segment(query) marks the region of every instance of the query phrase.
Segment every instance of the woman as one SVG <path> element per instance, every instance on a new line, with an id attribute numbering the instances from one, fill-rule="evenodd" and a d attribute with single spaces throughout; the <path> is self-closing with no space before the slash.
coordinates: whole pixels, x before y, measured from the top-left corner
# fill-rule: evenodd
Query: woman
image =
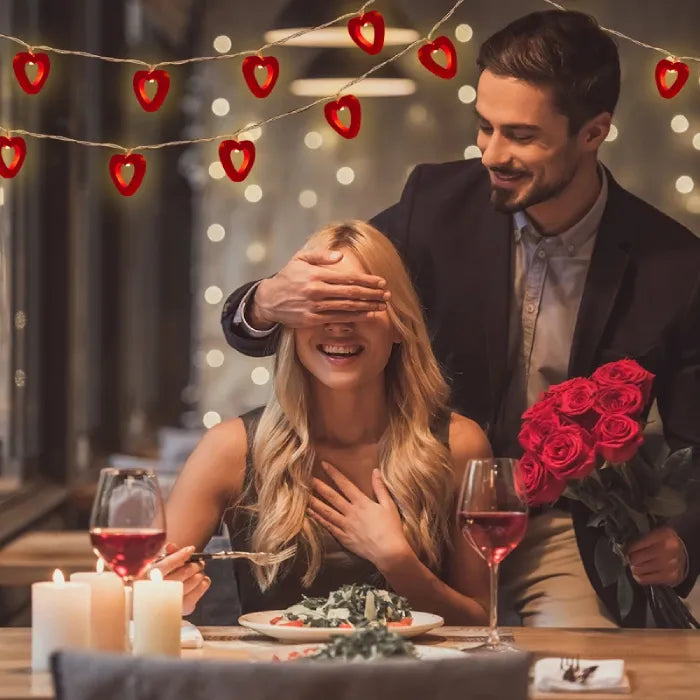
<path id="1" fill-rule="evenodd" d="M 242 611 L 284 608 L 300 600 L 301 594 L 324 595 L 345 583 L 368 583 L 388 587 L 407 598 L 414 609 L 442 615 L 449 624 L 486 624 L 488 589 L 486 567 L 455 526 L 455 501 L 467 459 L 490 456 L 490 445 L 478 425 L 447 409 L 448 390 L 433 355 L 418 300 L 397 251 L 387 238 L 366 223 L 356 221 L 324 229 L 307 240 L 306 249 L 323 247 L 343 253 L 335 267 L 341 272 L 382 275 L 392 293 L 384 311 L 373 312 L 367 321 L 323 324 L 301 329 L 283 329 L 276 359 L 273 396 L 264 408 L 222 423 L 208 431 L 187 462 L 167 504 L 168 540 L 203 548 L 224 514 L 235 550 L 278 551 L 295 542 L 299 549 L 293 561 L 261 569 L 241 560 L 235 562 Z M 174 544 L 160 566 L 169 577 L 185 581 L 184 611 L 189 614 L 210 583 L 198 563 L 185 563 L 193 547 L 177 550 Z"/>

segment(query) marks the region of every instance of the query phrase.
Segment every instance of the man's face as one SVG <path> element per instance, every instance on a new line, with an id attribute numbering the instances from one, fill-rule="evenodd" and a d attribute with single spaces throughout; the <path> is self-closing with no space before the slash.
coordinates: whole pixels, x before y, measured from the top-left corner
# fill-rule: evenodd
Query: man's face
<path id="1" fill-rule="evenodd" d="M 477 143 L 482 153 L 482 162 L 489 171 L 492 186 L 491 201 L 499 211 L 511 212 L 527 208 L 558 196 L 569 185 L 580 163 L 581 155 L 576 136 L 570 136 L 568 118 L 556 111 L 550 89 L 536 86 L 513 77 L 499 76 L 484 69 L 478 83 L 476 107 L 479 129 Z"/>

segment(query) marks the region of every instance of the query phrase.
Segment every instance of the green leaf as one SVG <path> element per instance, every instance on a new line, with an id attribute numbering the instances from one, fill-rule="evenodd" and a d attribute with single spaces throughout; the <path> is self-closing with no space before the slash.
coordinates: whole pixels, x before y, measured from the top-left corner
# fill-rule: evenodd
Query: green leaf
<path id="1" fill-rule="evenodd" d="M 630 614 L 634 600 L 634 590 L 625 570 L 620 575 L 617 580 L 617 601 L 622 621 Z"/>
<path id="2" fill-rule="evenodd" d="M 633 508 L 627 503 L 617 494 L 611 494 L 622 508 L 635 526 L 639 534 L 643 535 L 649 532 L 650 528 L 650 521 L 648 515 Z"/>
<path id="3" fill-rule="evenodd" d="M 599 537 L 596 543 L 594 554 L 594 562 L 603 587 L 607 587 L 616 581 L 624 572 L 625 568 L 625 564 L 613 550 L 610 541 L 605 537 Z"/>
<path id="4" fill-rule="evenodd" d="M 686 502 L 684 496 L 676 490 L 666 485 L 662 485 L 655 496 L 646 499 L 646 505 L 649 513 L 665 517 L 670 517 L 682 514 L 686 509 Z"/>

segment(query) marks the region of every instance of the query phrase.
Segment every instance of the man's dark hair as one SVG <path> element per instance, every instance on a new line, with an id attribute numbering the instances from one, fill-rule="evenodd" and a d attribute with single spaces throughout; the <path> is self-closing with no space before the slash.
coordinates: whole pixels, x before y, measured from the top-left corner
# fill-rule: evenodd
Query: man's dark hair
<path id="1" fill-rule="evenodd" d="M 603 112 L 613 113 L 620 91 L 620 67 L 617 46 L 609 35 L 602 30 L 594 18 L 581 12 L 553 10 L 531 13 L 514 21 L 487 39 L 480 47 L 477 64 L 481 71 L 486 69 L 500 76 L 510 76 L 540 86 L 552 87 L 556 110 L 569 118 L 569 133 L 576 134 L 587 120 Z"/>

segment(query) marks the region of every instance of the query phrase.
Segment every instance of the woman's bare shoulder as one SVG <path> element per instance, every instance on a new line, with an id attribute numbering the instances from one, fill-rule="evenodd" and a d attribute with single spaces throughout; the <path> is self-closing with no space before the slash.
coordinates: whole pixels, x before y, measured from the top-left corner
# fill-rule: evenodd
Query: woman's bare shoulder
<path id="1" fill-rule="evenodd" d="M 492 457 L 491 447 L 486 435 L 480 426 L 474 421 L 453 411 L 451 415 L 449 433 L 449 445 L 454 465 L 458 466 L 463 464 L 469 459 Z"/>
<path id="2" fill-rule="evenodd" d="M 209 478 L 227 488 L 239 489 L 242 483 L 245 469 L 247 450 L 247 437 L 244 423 L 241 418 L 233 418 L 221 422 L 207 431 L 188 460 L 188 466 L 195 467 L 196 473 L 205 478 Z"/>

